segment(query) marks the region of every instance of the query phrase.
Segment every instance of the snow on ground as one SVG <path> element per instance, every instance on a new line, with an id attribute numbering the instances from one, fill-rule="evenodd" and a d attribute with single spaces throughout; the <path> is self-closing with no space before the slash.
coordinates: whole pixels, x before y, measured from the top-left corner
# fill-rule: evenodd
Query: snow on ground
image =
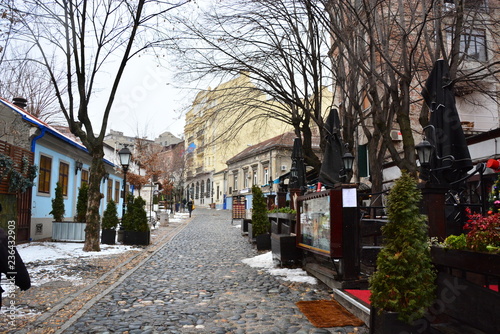
<path id="1" fill-rule="evenodd" d="M 24 263 L 31 263 L 41 261 L 46 261 L 60 259 L 74 258 L 93 257 L 113 255 L 129 251 L 134 249 L 134 246 L 116 245 L 107 245 L 101 244 L 101 252 L 83 252 L 83 243 L 59 242 L 31 242 L 33 243 L 18 245 L 17 249 Z"/>
<path id="2" fill-rule="evenodd" d="M 297 269 L 277 268 L 272 258 L 272 252 L 268 252 L 263 254 L 256 256 L 252 258 L 243 259 L 242 262 L 254 268 L 260 268 L 266 270 L 269 274 L 273 275 L 278 276 L 282 279 L 288 281 L 304 283 L 313 284 L 317 284 L 317 280 L 313 277 L 308 275 L 305 271 L 301 269 Z"/>

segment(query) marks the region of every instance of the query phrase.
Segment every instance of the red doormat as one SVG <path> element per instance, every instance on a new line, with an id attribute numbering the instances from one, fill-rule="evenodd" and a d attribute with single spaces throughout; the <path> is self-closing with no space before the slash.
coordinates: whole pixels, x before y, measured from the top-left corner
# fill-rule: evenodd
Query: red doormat
<path id="1" fill-rule="evenodd" d="M 334 300 L 317 300 L 313 301 L 300 301 L 296 303 L 297 306 L 301 311 L 316 328 L 322 328 L 352 326 L 363 326 L 364 322 L 347 311 L 344 307 Z"/>
<path id="2" fill-rule="evenodd" d="M 370 295 L 371 295 L 370 290 L 362 290 L 346 289 L 344 291 L 354 296 L 365 303 L 369 305 L 370 305 L 370 299 L 369 301 Z"/>

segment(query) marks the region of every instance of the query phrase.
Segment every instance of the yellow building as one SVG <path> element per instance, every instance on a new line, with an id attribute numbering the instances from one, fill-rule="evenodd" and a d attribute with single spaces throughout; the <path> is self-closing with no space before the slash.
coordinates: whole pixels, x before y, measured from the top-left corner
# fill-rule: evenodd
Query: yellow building
<path id="1" fill-rule="evenodd" d="M 209 205 L 222 207 L 226 197 L 232 196 L 234 180 L 228 175 L 226 162 L 249 147 L 255 145 L 272 138 L 294 130 L 287 120 L 290 116 L 289 107 L 280 104 L 262 93 L 246 75 L 239 76 L 220 85 L 215 88 L 200 92 L 196 97 L 191 108 L 186 115 L 185 138 L 185 197 L 193 199 L 195 205 L 208 207 Z M 328 89 L 324 87 L 322 107 L 325 117 L 332 106 L 333 95 Z M 274 179 L 287 172 L 281 165 L 271 169 L 273 175 L 269 175 L 265 179 L 259 175 L 259 184 L 266 185 L 270 177 Z"/>
<path id="2" fill-rule="evenodd" d="M 200 206 L 209 206 L 209 204 L 223 204 L 224 195 L 228 192 L 227 182 L 225 179 L 226 161 L 246 148 L 283 133 L 293 130 L 292 126 L 270 116 L 279 112 L 279 105 L 269 100 L 267 96 L 261 93 L 245 75 L 239 76 L 214 88 L 198 93 L 191 108 L 186 115 L 185 138 L 185 179 L 186 191 L 185 196 L 194 199 L 194 204 Z"/>

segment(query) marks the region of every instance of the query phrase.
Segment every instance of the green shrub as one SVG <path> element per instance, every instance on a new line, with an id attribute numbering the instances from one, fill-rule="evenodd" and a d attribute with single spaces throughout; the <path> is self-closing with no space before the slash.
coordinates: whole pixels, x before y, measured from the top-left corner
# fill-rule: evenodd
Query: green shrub
<path id="1" fill-rule="evenodd" d="M 101 224 L 102 229 L 116 229 L 119 223 L 119 217 L 118 219 L 117 208 L 116 203 L 112 200 L 110 200 L 107 204 L 107 206 L 103 214 L 102 222 L 102 226 Z"/>
<path id="2" fill-rule="evenodd" d="M 444 241 L 444 247 L 447 248 L 454 249 L 463 250 L 467 249 L 467 240 L 465 234 L 458 235 L 460 236 L 452 235 L 448 236 Z"/>
<path id="3" fill-rule="evenodd" d="M 408 323 L 422 317 L 435 298 L 435 283 L 436 275 L 432 266 L 428 241 L 428 235 L 426 217 L 419 213 L 419 203 L 421 199 L 421 193 L 417 188 L 416 181 L 407 172 L 403 172 L 402 176 L 397 180 L 388 197 L 388 222 L 383 228 L 384 245 L 377 258 L 377 270 L 370 279 L 371 305 L 380 312 L 383 311 L 398 312 L 399 319 Z"/>
<path id="4" fill-rule="evenodd" d="M 127 206 L 127 210 L 122 220 L 122 224 L 125 231 L 140 231 L 144 232 L 149 231 L 149 227 L 147 218 L 147 214 L 144 208 L 146 202 L 140 196 L 135 198 L 129 196 Z"/>
<path id="5" fill-rule="evenodd" d="M 79 222 L 86 222 L 86 217 L 88 205 L 88 187 L 87 183 L 83 182 L 81 186 L 78 193 L 76 210 L 77 212 L 76 221 Z"/>
<path id="6" fill-rule="evenodd" d="M 266 199 L 263 194 L 261 188 L 255 185 L 252 188 L 252 192 L 253 196 L 252 201 L 252 233 L 256 236 L 262 234 L 268 233 L 270 229 L 270 224 L 269 219 L 267 215 L 267 208 Z"/>
<path id="7" fill-rule="evenodd" d="M 57 222 L 62 222 L 64 218 L 65 208 L 63 194 L 62 188 L 59 182 L 56 184 L 55 193 L 55 198 L 52 199 L 52 211 L 48 213 L 52 215 L 53 215 L 54 221 Z"/>

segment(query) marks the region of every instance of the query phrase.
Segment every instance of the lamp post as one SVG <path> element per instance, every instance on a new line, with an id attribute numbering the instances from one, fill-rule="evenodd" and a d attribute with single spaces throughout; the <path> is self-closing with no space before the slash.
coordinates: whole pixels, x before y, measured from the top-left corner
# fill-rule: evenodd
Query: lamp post
<path id="1" fill-rule="evenodd" d="M 174 205 L 175 199 L 175 178 L 174 176 L 170 176 L 169 180 L 172 186 L 170 194 L 171 200 L 170 199 L 171 205 L 170 210 L 171 208 L 171 213 L 174 213 L 174 209 L 175 203 Z"/>
<path id="2" fill-rule="evenodd" d="M 131 152 L 127 147 L 123 147 L 118 153 L 120 161 L 120 163 L 122 167 L 124 175 L 123 188 L 123 197 L 122 216 L 122 220 L 125 213 L 125 204 L 127 199 L 126 182 L 126 177 L 130 162 L 132 153 Z"/>
<path id="3" fill-rule="evenodd" d="M 348 174 L 352 171 L 355 158 L 350 152 L 346 152 L 342 157 L 343 168 L 341 169 L 339 174 L 339 178 L 345 178 L 347 183 L 347 180 Z M 347 143 L 346 146 L 347 148 Z"/>

